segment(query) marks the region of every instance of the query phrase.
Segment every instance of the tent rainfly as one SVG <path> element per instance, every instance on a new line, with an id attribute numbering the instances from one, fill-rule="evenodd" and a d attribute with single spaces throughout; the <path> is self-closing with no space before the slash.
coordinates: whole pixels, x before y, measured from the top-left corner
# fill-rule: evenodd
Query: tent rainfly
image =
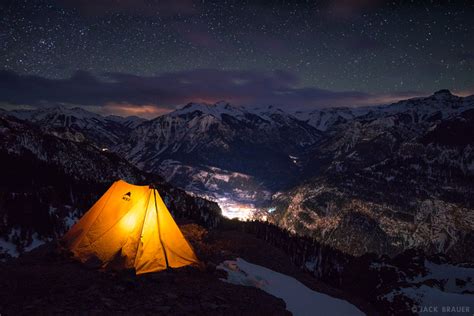
<path id="1" fill-rule="evenodd" d="M 198 259 L 173 219 L 157 190 L 150 186 L 137 186 L 118 180 L 108 190 L 76 224 L 69 230 L 63 238 L 63 243 L 81 262 L 97 263 L 101 266 L 117 269 L 123 269 L 134 268 L 137 274 L 159 271 L 169 267 L 175 268 L 198 263 Z"/>

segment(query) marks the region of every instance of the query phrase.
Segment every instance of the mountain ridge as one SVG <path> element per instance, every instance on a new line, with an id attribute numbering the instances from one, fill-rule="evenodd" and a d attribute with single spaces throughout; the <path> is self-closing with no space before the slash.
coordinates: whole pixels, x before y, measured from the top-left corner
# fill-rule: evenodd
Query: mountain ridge
<path id="1" fill-rule="evenodd" d="M 445 90 L 440 90 L 429 96 L 403 100 L 387 105 L 368 107 L 319 109 L 305 113 L 296 111 L 294 115 L 274 106 L 248 108 L 231 105 L 224 101 L 213 104 L 190 103 L 170 113 L 139 123 L 133 127 L 120 127 L 121 136 L 116 135 L 117 142 L 107 148 L 145 171 L 160 174 L 173 184 L 195 195 L 204 196 L 220 203 L 227 215 L 271 220 L 277 224 L 301 234 L 316 232 L 318 240 L 330 238 L 325 231 L 339 232 L 336 223 L 357 229 L 364 227 L 374 229 L 374 240 L 362 242 L 373 246 L 369 249 L 345 248 L 355 253 L 369 251 L 392 254 L 419 243 L 432 247 L 426 240 L 439 240 L 432 250 L 447 250 L 442 244 L 443 235 L 453 236 L 453 218 L 457 212 L 449 214 L 449 230 L 430 237 L 425 231 L 416 241 L 412 240 L 415 218 L 424 218 L 427 201 L 436 200 L 436 209 L 471 209 L 469 185 L 472 181 L 472 139 L 468 136 L 474 107 L 474 97 L 458 97 Z M 382 209 L 396 219 L 381 215 L 369 215 L 371 208 Z M 323 211 L 319 201 L 338 202 Z M 361 230 L 357 233 L 360 238 L 370 238 L 370 232 Z M 438 187 L 429 181 L 443 181 L 443 186 Z M 458 236 L 445 244 L 456 243 Z M 51 130 L 47 125 L 41 129 Z M 335 247 L 346 247 L 340 244 Z"/>

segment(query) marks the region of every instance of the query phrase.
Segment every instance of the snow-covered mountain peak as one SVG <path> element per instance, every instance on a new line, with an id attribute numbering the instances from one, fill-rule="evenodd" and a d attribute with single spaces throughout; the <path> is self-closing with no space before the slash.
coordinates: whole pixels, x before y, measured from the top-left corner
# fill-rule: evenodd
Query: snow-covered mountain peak
<path id="1" fill-rule="evenodd" d="M 357 117 L 367 114 L 371 109 L 371 107 L 350 108 L 344 107 L 336 107 L 332 108 L 326 108 L 307 111 L 296 111 L 294 114 L 297 118 L 305 122 L 321 131 L 325 131 L 332 127 L 332 126 L 350 121 Z"/>
<path id="2" fill-rule="evenodd" d="M 379 113 L 374 112 L 371 114 L 375 114 L 379 116 L 395 115 L 406 113 L 416 114 L 422 122 L 426 119 L 431 119 L 434 114 L 444 118 L 455 116 L 473 106 L 473 104 L 469 102 L 467 98 L 460 97 L 452 94 L 449 90 L 444 89 L 436 92 L 432 95 L 427 97 L 421 97 L 404 100 L 388 105 L 376 107 L 376 111 Z"/>
<path id="3" fill-rule="evenodd" d="M 126 127 L 131 128 L 133 128 L 132 129 L 136 127 L 147 120 L 147 119 L 141 117 L 135 116 L 129 116 L 125 117 L 114 115 L 107 115 L 109 116 L 105 116 L 106 120 L 119 123 Z"/>
<path id="4" fill-rule="evenodd" d="M 222 107 L 227 108 L 225 107 L 230 107 L 230 104 L 227 102 L 223 100 L 217 102 L 212 106 L 217 107 Z"/>
<path id="5" fill-rule="evenodd" d="M 297 118 L 306 122 L 321 131 L 326 131 L 336 125 L 353 121 L 359 118 L 364 119 L 379 119 L 379 123 L 383 123 L 385 118 L 402 115 L 412 117 L 413 121 L 419 122 L 427 120 L 434 120 L 437 118 L 446 118 L 455 116 L 468 109 L 474 108 L 474 96 L 465 97 L 461 97 L 454 95 L 447 89 L 436 91 L 433 95 L 425 97 L 417 97 L 399 101 L 391 104 L 372 106 L 368 106 L 353 108 L 347 108 L 339 107 L 318 109 L 306 111 L 297 111 L 293 113 Z"/>
<path id="6" fill-rule="evenodd" d="M 194 113 L 192 118 L 202 118 L 209 116 L 206 120 L 217 121 L 221 121 L 224 119 L 223 114 L 239 121 L 246 122 L 252 121 L 254 125 L 258 121 L 262 124 L 261 127 L 269 125 L 281 126 L 291 124 L 297 124 L 297 121 L 301 121 L 297 117 L 286 111 L 273 105 L 263 106 L 256 106 L 248 107 L 237 105 L 233 105 L 225 101 L 221 101 L 213 104 L 199 103 L 189 103 L 182 108 L 162 117 L 174 118 L 178 117 L 188 120 L 190 113 Z"/>
<path id="7" fill-rule="evenodd" d="M 278 113 L 279 114 L 283 114 L 290 115 L 290 113 L 289 112 L 282 109 L 273 105 L 269 105 L 267 106 L 259 106 L 248 109 L 249 112 L 259 115 L 265 114 L 266 115 Z"/>
<path id="8" fill-rule="evenodd" d="M 220 101 L 213 104 L 203 103 L 195 103 L 193 102 L 189 103 L 183 107 L 172 112 L 168 115 L 175 116 L 179 116 L 186 115 L 192 113 L 201 113 L 204 115 L 209 115 L 213 116 L 218 119 L 222 118 L 222 114 L 225 114 L 233 116 L 241 116 L 246 112 L 245 108 L 237 106 L 232 105 L 224 101 Z"/>
<path id="9" fill-rule="evenodd" d="M 443 99 L 450 98 L 454 96 L 450 91 L 451 90 L 446 89 L 442 89 L 442 90 L 437 91 L 433 94 L 433 98 L 434 97 L 438 99 Z"/>

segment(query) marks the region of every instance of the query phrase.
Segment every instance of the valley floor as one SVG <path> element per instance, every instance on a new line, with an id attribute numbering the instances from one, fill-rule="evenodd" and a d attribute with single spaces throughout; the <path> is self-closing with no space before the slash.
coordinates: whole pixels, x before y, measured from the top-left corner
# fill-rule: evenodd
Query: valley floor
<path id="1" fill-rule="evenodd" d="M 311 289 L 347 300 L 369 315 L 375 314 L 374 310 L 367 304 L 318 282 L 313 278 L 294 267 L 283 252 L 248 234 L 230 230 L 217 230 L 210 232 L 195 224 L 180 225 L 183 232 L 194 247 L 198 256 L 206 265 L 205 271 L 190 267 L 137 276 L 130 272 L 117 273 L 93 270 L 58 253 L 53 244 L 44 245 L 16 259 L 0 264 L 0 311 L 1 315 L 72 313 L 101 314 L 109 313 L 118 314 L 152 314 L 183 315 L 187 314 L 238 315 L 285 315 L 290 313 L 285 309 L 284 301 L 255 288 L 230 284 L 219 280 L 225 277 L 225 272 L 214 268 L 221 262 L 239 257 L 254 263 L 293 277 Z"/>

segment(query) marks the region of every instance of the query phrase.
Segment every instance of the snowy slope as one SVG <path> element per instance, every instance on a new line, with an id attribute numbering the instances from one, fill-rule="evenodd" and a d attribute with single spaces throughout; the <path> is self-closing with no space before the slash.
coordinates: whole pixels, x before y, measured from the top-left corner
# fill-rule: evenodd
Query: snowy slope
<path id="1" fill-rule="evenodd" d="M 312 315 L 365 315 L 353 305 L 343 300 L 331 297 L 325 294 L 316 292 L 308 288 L 300 282 L 293 278 L 261 266 L 250 263 L 238 257 L 235 261 L 225 261 L 218 266 L 218 268 L 227 272 L 227 282 L 240 285 L 251 286 L 258 288 L 284 300 L 289 311 L 295 316 Z"/>
<path id="2" fill-rule="evenodd" d="M 125 117 L 114 115 L 109 115 L 104 118 L 109 121 L 113 121 L 117 122 L 126 127 L 132 129 L 136 128 L 139 125 L 147 120 L 143 118 L 135 116 L 129 116 Z"/>
<path id="3" fill-rule="evenodd" d="M 444 263 L 435 263 L 425 259 L 424 265 L 426 272 L 413 277 L 400 280 L 398 286 L 393 288 L 387 293 L 381 296 L 390 303 L 404 298 L 413 301 L 412 311 L 421 315 L 469 315 L 474 309 L 474 267 L 469 267 L 457 266 Z"/>
<path id="4" fill-rule="evenodd" d="M 368 107 L 363 107 L 359 108 L 327 108 L 308 111 L 296 111 L 294 115 L 299 119 L 306 122 L 310 125 L 316 128 L 321 131 L 326 131 L 335 125 L 345 123 L 370 112 L 374 108 Z"/>

